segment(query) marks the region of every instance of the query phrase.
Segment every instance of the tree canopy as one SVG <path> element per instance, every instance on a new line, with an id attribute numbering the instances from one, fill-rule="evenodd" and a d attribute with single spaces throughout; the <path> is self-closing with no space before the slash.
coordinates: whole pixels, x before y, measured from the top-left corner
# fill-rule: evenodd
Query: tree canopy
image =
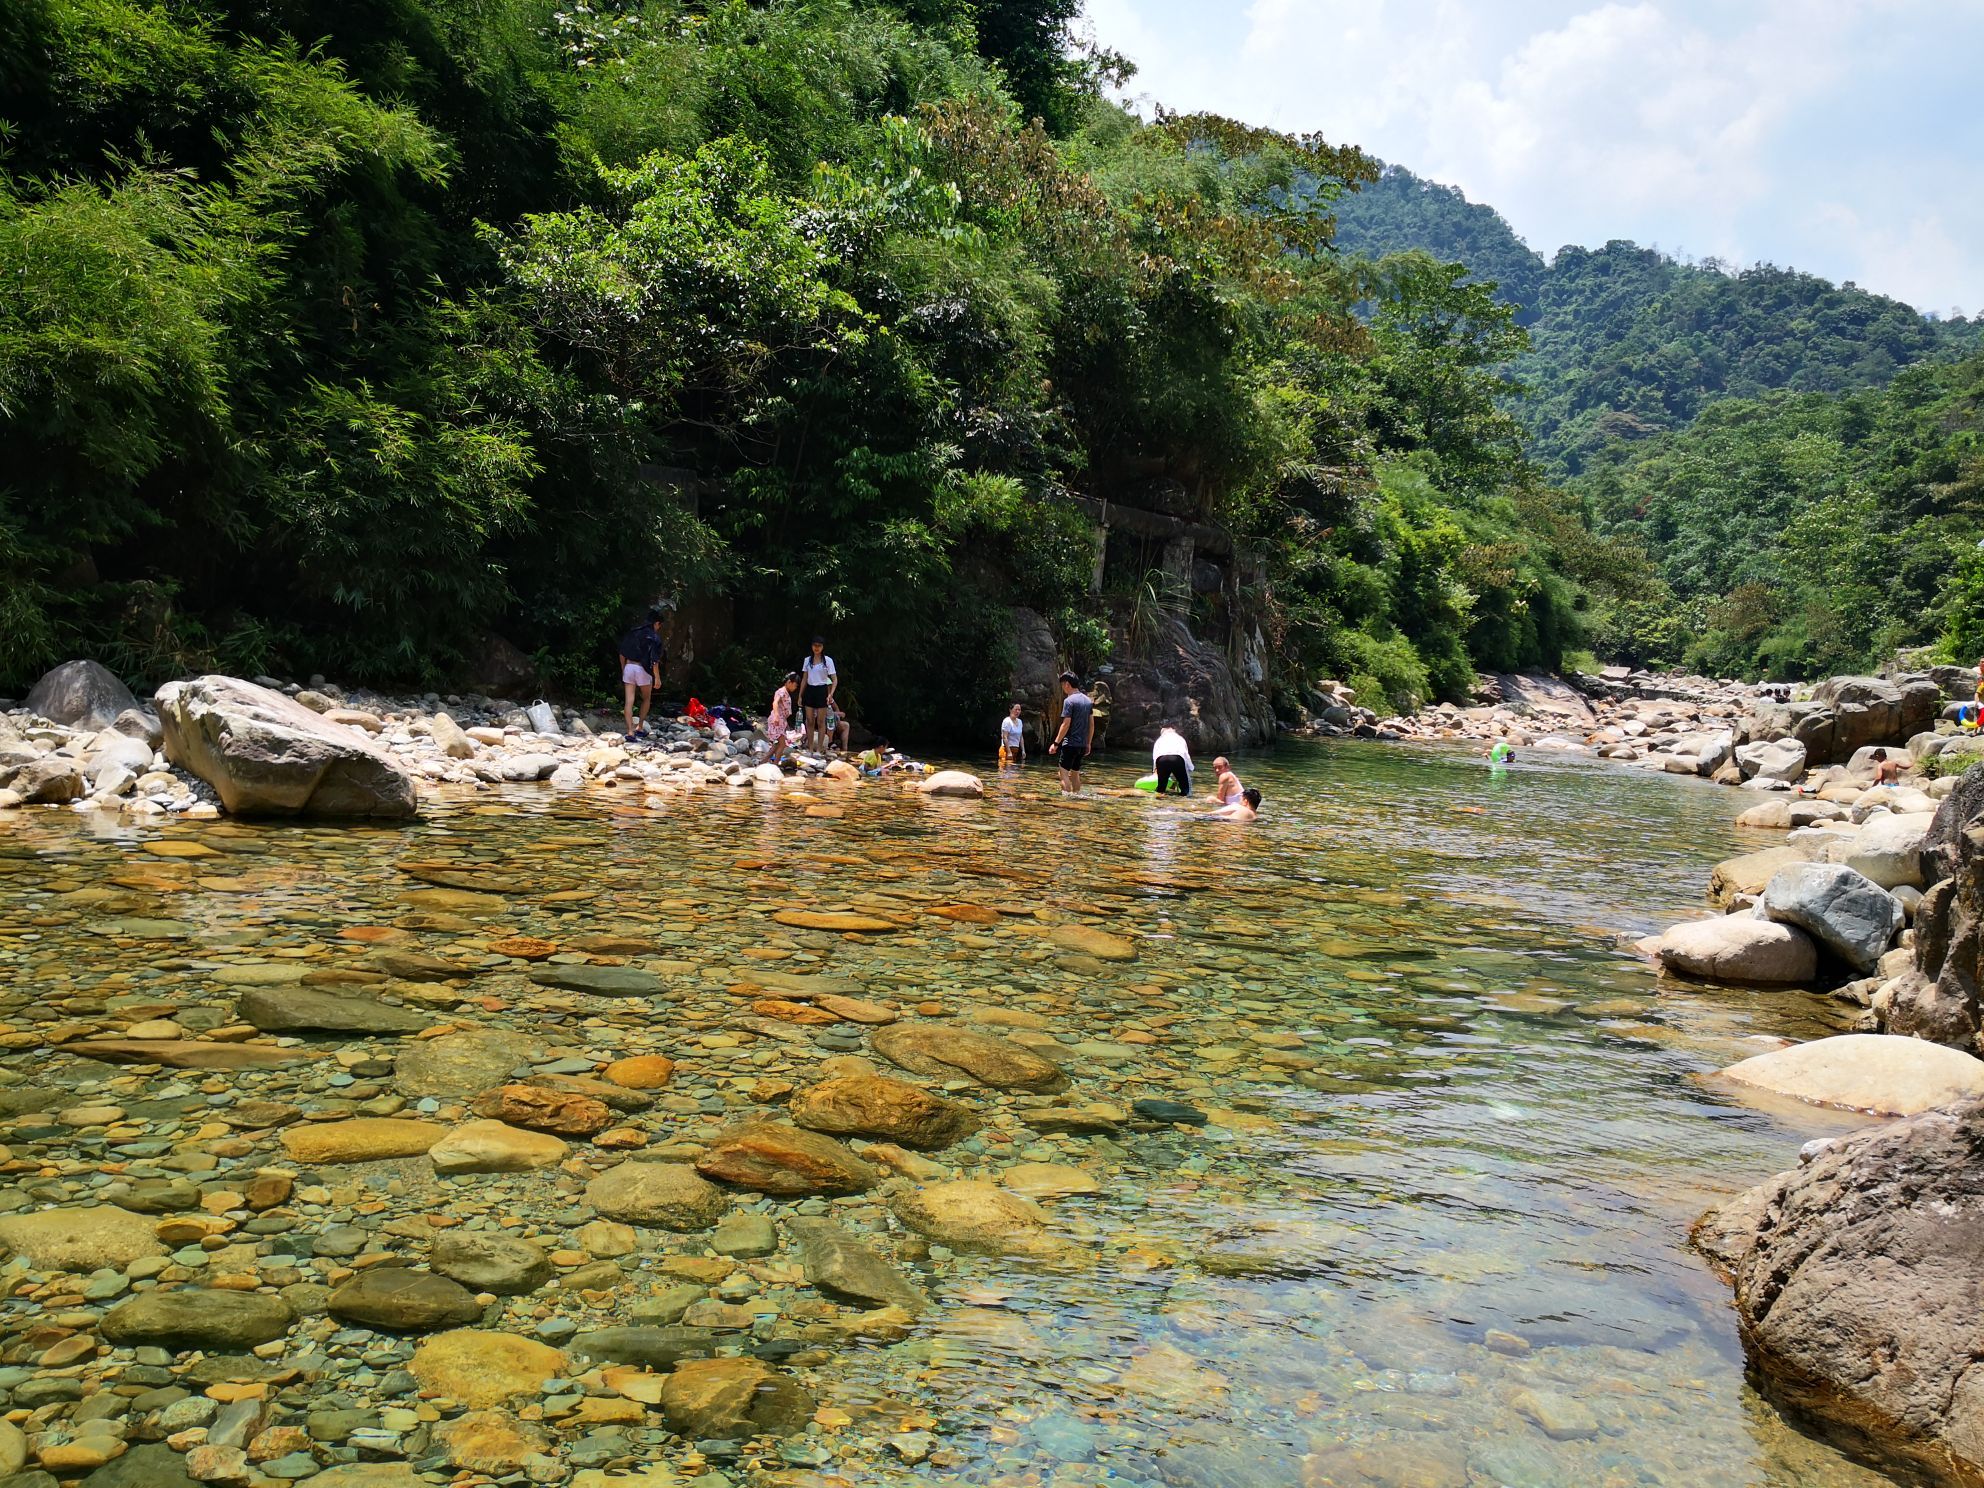
<path id="1" fill-rule="evenodd" d="M 628 611 L 660 595 L 722 595 L 737 614 L 736 645 L 702 661 L 705 687 L 754 691 L 797 634 L 832 625 L 877 724 L 937 731 L 1002 700 L 1015 604 L 1049 615 L 1068 655 L 1100 656 L 1126 594 L 1090 595 L 1094 556 L 1084 501 L 1138 499 L 1158 484 L 1261 560 L 1256 580 L 1192 600 L 1206 624 L 1267 637 L 1279 676 L 1349 672 L 1379 700 L 1460 695 L 1474 665 L 1554 664 L 1607 565 L 1562 543 L 1571 511 L 1524 459 L 1500 370 L 1525 344 L 1512 311 L 1464 273 L 1423 254 L 1352 263 L 1333 246 L 1334 208 L 1378 168 L 1354 147 L 1203 116 L 1138 117 L 1102 96 L 1125 63 L 1072 42 L 1073 0 L 643 0 L 566 8 L 541 0 L 393 0 L 270 7 L 229 0 L 22 0 L 0 68 L 0 272 L 23 290 L 0 304 L 0 404 L 14 457 L 0 479 L 0 676 L 18 682 L 66 654 L 95 653 L 141 681 L 204 665 L 434 684 L 454 676 L 491 631 L 532 651 L 551 677 L 588 687 Z"/>

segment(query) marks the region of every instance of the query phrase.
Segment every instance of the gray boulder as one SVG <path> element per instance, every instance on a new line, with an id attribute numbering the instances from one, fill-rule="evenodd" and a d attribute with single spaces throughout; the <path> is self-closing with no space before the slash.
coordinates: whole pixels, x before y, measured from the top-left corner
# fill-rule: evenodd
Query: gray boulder
<path id="1" fill-rule="evenodd" d="M 1984 1101 L 1973 1099 L 1824 1144 L 1806 1164 L 1770 1180 L 1697 1228 L 1697 1237 L 1732 1273 L 1741 1338 L 1758 1378 L 1776 1400 L 1850 1434 L 1888 1461 L 1918 1466 L 1937 1482 L 1975 1484 L 1984 1475 L 1984 1254 Z"/>
<path id="2" fill-rule="evenodd" d="M 1901 688 L 1881 678 L 1861 676 L 1840 676 L 1822 681 L 1814 690 L 1814 701 L 1833 707 L 1836 720 L 1832 757 L 1847 757 L 1860 747 L 1897 741 L 1904 736 L 1904 697 Z"/>
<path id="3" fill-rule="evenodd" d="M 1903 927 L 1904 916 L 1900 904 L 1880 886 L 1845 864 L 1814 863 L 1788 865 L 1774 874 L 1764 890 L 1762 910 L 1770 920 L 1801 929 L 1857 971 L 1871 973 Z"/>
<path id="4" fill-rule="evenodd" d="M 1803 777 L 1807 763 L 1806 747 L 1793 740 L 1751 742 L 1734 749 L 1734 759 L 1745 780 L 1760 779 L 1785 783 L 1795 783 Z"/>
<path id="5" fill-rule="evenodd" d="M 211 675 L 162 687 L 155 698 L 164 732 L 167 758 L 211 784 L 230 812 L 243 815 L 409 818 L 418 812 L 413 778 L 359 730 L 331 722 L 283 694 L 238 679 Z"/>
<path id="6" fill-rule="evenodd" d="M 34 685 L 24 702 L 28 711 L 65 727 L 96 729 L 110 727 L 124 711 L 138 708 L 137 699 L 116 675 L 94 661 L 78 660 L 61 664 L 42 676 Z"/>

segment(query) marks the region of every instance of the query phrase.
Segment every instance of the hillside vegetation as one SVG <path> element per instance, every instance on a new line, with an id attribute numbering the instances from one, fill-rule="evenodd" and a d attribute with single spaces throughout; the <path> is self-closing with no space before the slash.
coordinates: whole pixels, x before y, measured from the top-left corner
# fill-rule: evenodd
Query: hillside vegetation
<path id="1" fill-rule="evenodd" d="M 1767 264 L 1730 274 L 1715 264 L 1690 265 L 1627 242 L 1561 250 L 1546 265 L 1492 209 L 1393 165 L 1374 184 L 1334 205 L 1344 249 L 1377 256 L 1417 248 L 1466 265 L 1471 283 L 1489 283 L 1529 329 L 1530 346 L 1505 368 L 1522 392 L 1504 404 L 1524 423 L 1527 452 L 1570 492 L 1590 529 L 1643 555 L 1654 571 L 1634 595 L 1616 584 L 1587 617 L 1589 645 L 1605 659 L 1792 677 L 1874 666 L 1900 646 L 1941 640 L 1950 653 L 1974 660 L 1983 641 L 1984 454 L 1980 454 L 1984 324 L 1930 319 L 1896 300 Z"/>
<path id="2" fill-rule="evenodd" d="M 1068 656 L 1093 665 L 1109 648 L 1080 497 L 1119 498 L 1163 481 L 1265 558 L 1258 578 L 1216 603 L 1225 632 L 1264 634 L 1280 677 L 1350 674 L 1377 700 L 1460 694 L 1476 665 L 1554 664 L 1613 559 L 1525 461 L 1497 371 L 1525 346 L 1508 307 L 1425 256 L 1350 265 L 1330 250 L 1330 203 L 1377 168 L 1354 148 L 1198 116 L 1141 120 L 1102 99 L 1121 60 L 1069 47 L 1073 0 L 730 0 L 561 8 L 543 0 L 371 0 L 359 5 L 20 0 L 0 24 L 0 274 L 0 403 L 11 457 L 0 479 L 0 682 L 86 652 L 143 681 L 202 666 L 428 684 L 460 678 L 492 632 L 532 652 L 555 681 L 598 688 L 618 629 L 656 596 L 722 595 L 735 606 L 738 642 L 693 680 L 755 703 L 814 628 L 830 629 L 870 721 L 898 730 L 950 731 L 1000 710 L 1016 603 L 1050 615 Z"/>

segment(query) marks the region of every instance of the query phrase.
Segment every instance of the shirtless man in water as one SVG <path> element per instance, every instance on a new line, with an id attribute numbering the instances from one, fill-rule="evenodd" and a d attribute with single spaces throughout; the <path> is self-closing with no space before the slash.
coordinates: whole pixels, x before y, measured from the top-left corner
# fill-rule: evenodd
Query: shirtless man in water
<path id="1" fill-rule="evenodd" d="M 1208 820 L 1250 823 L 1256 821 L 1262 797 L 1260 790 L 1250 787 L 1243 790 L 1238 800 L 1208 813 Z"/>

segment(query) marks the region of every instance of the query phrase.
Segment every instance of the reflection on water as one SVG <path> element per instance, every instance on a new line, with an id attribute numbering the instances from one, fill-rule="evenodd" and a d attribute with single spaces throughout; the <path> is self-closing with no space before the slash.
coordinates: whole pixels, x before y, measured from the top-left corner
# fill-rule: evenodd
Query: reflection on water
<path id="1" fill-rule="evenodd" d="M 1083 1244 L 1073 1263 L 927 1255 L 922 1276 L 944 1305 L 907 1339 L 794 1361 L 851 1425 L 807 1438 L 820 1482 L 1219 1485 L 1859 1485 L 1886 1481 L 1793 1432 L 1746 1389 L 1725 1290 L 1685 1248 L 1686 1227 L 1706 1204 L 1782 1167 L 1834 1118 L 1755 1114 L 1698 1088 L 1690 1077 L 1748 1053 L 1747 1036 L 1828 1032 L 1811 998 L 1665 989 L 1617 943 L 1695 908 L 1709 863 L 1732 850 L 1730 796 L 1692 781 L 1537 761 L 1497 775 L 1460 754 L 1358 746 L 1297 748 L 1240 767 L 1268 800 L 1252 829 L 1199 822 L 1201 804 L 1125 796 L 1062 802 L 1043 768 L 997 779 L 983 803 L 926 801 L 875 785 L 842 796 L 838 821 L 749 790 L 666 798 L 481 797 L 405 831 L 212 825 L 165 835 L 214 856 L 159 857 L 157 836 L 21 817 L 0 859 L 0 967 L 73 994 L 13 1015 L 27 1023 L 182 996 L 186 974 L 233 958 L 336 955 L 338 933 L 367 925 L 433 954 L 463 956 L 506 934 L 574 938 L 638 928 L 675 977 L 684 1100 L 673 1136 L 749 1099 L 751 1080 L 864 1046 L 851 1024 L 773 1044 L 730 1038 L 741 1005 L 723 986 L 757 966 L 832 973 L 891 1003 L 977 1017 L 1052 1053 L 1074 1077 L 1066 1097 L 961 1095 L 1005 1115 L 945 1162 L 977 1174 L 1019 1161 L 1077 1163 L 1100 1179 L 1100 1193 L 1055 1201 L 1055 1218 Z M 633 1010 L 532 1006 L 520 975 L 491 970 L 501 1020 L 609 1056 Z M 1042 1132 L 1024 1122 L 1043 1103 L 1187 1101 L 1210 1116 L 1202 1129 L 1133 1124 L 1109 1134 Z M 868 910 L 909 926 L 867 938 L 783 929 L 767 913 L 781 906 Z M 1136 940 L 1135 960 L 1101 960 L 1050 944 L 1042 924 L 1084 922 Z M 880 1204 L 853 1199 L 835 1212 L 886 1229 Z M 1090 777 L 1130 781 L 1141 762 L 1127 757 Z M 407 861 L 453 864 L 410 886 Z"/>

